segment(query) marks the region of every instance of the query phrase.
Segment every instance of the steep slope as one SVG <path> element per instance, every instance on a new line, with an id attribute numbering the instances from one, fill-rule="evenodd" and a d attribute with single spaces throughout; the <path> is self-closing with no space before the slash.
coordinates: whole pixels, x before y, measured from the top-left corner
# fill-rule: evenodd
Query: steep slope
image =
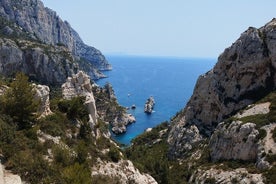
<path id="1" fill-rule="evenodd" d="M 50 91 L 48 86 L 37 85 L 29 83 L 27 77 L 21 74 L 16 77 L 11 83 L 0 77 L 0 155 L 0 183 L 67 183 L 102 183 L 109 184 L 118 183 L 141 183 L 156 184 L 157 182 L 149 175 L 141 172 L 134 167 L 133 163 L 125 158 L 119 146 L 110 139 L 109 123 L 104 120 L 119 115 L 117 108 L 122 108 L 116 102 L 106 100 L 106 96 L 110 95 L 106 90 L 96 85 L 92 84 L 88 75 L 81 71 L 77 74 L 67 78 L 67 82 L 63 84 L 61 89 Z M 19 128 L 22 123 L 16 114 L 9 110 L 17 107 L 21 110 L 26 108 L 26 104 L 34 100 L 39 103 L 24 119 L 27 126 Z M 97 111 L 96 106 L 99 101 L 105 104 L 105 106 L 100 105 L 99 111 Z M 29 86 L 28 90 L 22 90 L 24 86 Z M 15 95 L 17 90 L 20 89 L 20 95 Z M 107 109 L 114 109 L 114 112 Z M 40 118 L 32 117 L 35 115 Z M 102 113 L 108 111 L 110 113 Z"/>
<path id="2" fill-rule="evenodd" d="M 84 65 L 82 69 L 85 69 L 86 72 L 90 74 L 92 78 L 97 78 L 102 77 L 97 74 L 95 69 L 104 70 L 112 69 L 106 60 L 99 50 L 96 49 L 85 44 L 81 39 L 76 31 L 70 26 L 68 22 L 63 22 L 56 13 L 48 8 L 45 8 L 43 4 L 40 0 L 24 0 L 20 1 L 8 0 L 0 0 L 0 16 L 5 19 L 11 23 L 11 25 L 15 24 L 18 26 L 21 31 L 27 33 L 28 36 L 33 39 L 41 42 L 48 45 L 57 45 L 64 46 L 75 56 L 77 60 L 82 60 Z M 15 30 L 11 26 L 7 26 L 4 28 L 10 32 L 18 32 Z"/>
<path id="3" fill-rule="evenodd" d="M 213 69 L 205 74 L 199 77 L 192 96 L 184 110 L 177 115 L 173 122 L 173 126 L 170 132 L 168 140 L 170 147 L 170 155 L 173 157 L 182 157 L 185 153 L 193 148 L 195 144 L 205 137 L 210 137 L 215 128 L 217 127 L 218 123 L 229 117 L 248 105 L 253 103 L 275 89 L 276 80 L 275 76 L 276 66 L 276 19 L 273 20 L 260 29 L 251 27 L 241 35 L 239 39 L 223 52 L 218 59 L 217 63 Z"/>

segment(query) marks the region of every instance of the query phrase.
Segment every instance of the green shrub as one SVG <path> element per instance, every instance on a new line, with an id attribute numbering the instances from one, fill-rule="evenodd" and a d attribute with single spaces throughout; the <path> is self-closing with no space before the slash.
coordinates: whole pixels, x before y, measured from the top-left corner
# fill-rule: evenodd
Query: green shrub
<path id="1" fill-rule="evenodd" d="M 63 167 L 69 166 L 70 165 L 74 162 L 74 158 L 68 149 L 60 147 L 59 145 L 55 145 L 52 150 L 54 158 L 55 164 L 57 164 Z"/>
<path id="2" fill-rule="evenodd" d="M 261 140 L 267 136 L 267 134 L 266 130 L 262 129 L 257 130 L 259 131 L 259 134 L 257 136 L 257 140 Z"/>
<path id="3" fill-rule="evenodd" d="M 205 182 L 204 183 L 208 184 L 212 184 L 216 183 L 216 179 L 214 178 L 206 178 Z"/>
<path id="4" fill-rule="evenodd" d="M 120 153 L 121 152 L 117 151 L 119 150 L 113 147 L 111 147 L 108 153 L 108 157 L 114 162 L 118 162 L 120 159 L 121 158 Z"/>
<path id="5" fill-rule="evenodd" d="M 113 177 L 111 177 L 107 175 L 93 175 L 92 178 L 91 183 L 94 184 L 121 184 L 121 182 L 119 178 L 115 176 Z M 130 184 L 132 184 L 131 182 Z"/>
<path id="6" fill-rule="evenodd" d="M 265 177 L 265 183 L 270 184 L 275 184 L 276 178 L 276 174 L 275 176 L 276 171 L 276 167 L 275 165 L 263 174 Z"/>
<path id="7" fill-rule="evenodd" d="M 44 132 L 53 136 L 64 136 L 66 128 L 70 128 L 70 127 L 74 128 L 71 126 L 71 122 L 67 119 L 67 117 L 61 113 L 57 112 L 53 114 L 39 120 L 40 129 Z"/>
<path id="8" fill-rule="evenodd" d="M 276 129 L 275 127 L 272 131 L 272 136 L 274 140 L 275 143 L 276 141 Z"/>
<path id="9" fill-rule="evenodd" d="M 64 181 L 64 183 L 73 184 L 91 184 L 91 173 L 90 168 L 83 164 L 76 163 L 67 167 L 62 171 L 62 175 L 61 175 Z"/>
<path id="10" fill-rule="evenodd" d="M 9 115 L 18 125 L 19 128 L 22 129 L 30 127 L 33 123 L 35 119 L 34 113 L 36 112 L 39 102 L 34 99 L 34 95 L 35 93 L 31 85 L 28 81 L 28 77 L 26 76 L 22 73 L 17 73 L 16 76 L 15 80 L 11 83 L 10 87 L 4 95 L 1 104 L 5 114 Z"/>
<path id="11" fill-rule="evenodd" d="M 58 107 L 61 112 L 67 113 L 67 117 L 72 120 L 77 119 L 84 120 L 82 121 L 87 121 L 89 120 L 88 115 L 88 111 L 84 104 L 85 100 L 85 97 L 75 97 L 70 100 L 60 100 L 59 104 L 58 102 Z"/>

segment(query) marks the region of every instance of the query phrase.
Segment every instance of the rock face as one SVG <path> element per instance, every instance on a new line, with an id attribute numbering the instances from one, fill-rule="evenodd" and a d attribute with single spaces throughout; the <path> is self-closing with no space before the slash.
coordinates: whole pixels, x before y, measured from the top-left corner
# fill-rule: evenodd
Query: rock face
<path id="1" fill-rule="evenodd" d="M 135 168 L 132 162 L 128 160 L 121 160 L 117 163 L 112 162 L 106 163 L 100 162 L 98 166 L 94 168 L 92 168 L 92 176 L 95 175 L 104 175 L 109 176 L 113 178 L 119 178 L 120 182 L 120 183 L 125 184 L 131 183 L 144 184 L 157 184 L 157 183 L 154 179 L 154 178 L 147 174 L 141 174 L 139 170 Z"/>
<path id="2" fill-rule="evenodd" d="M 153 110 L 155 103 L 154 98 L 151 96 L 152 97 L 148 98 L 145 104 L 144 108 L 144 112 L 147 113 L 151 114 Z"/>
<path id="3" fill-rule="evenodd" d="M 40 117 L 44 117 L 49 115 L 53 113 L 52 112 L 50 109 L 50 99 L 49 101 L 50 88 L 48 86 L 44 85 L 38 85 L 34 84 L 34 90 L 36 90 L 36 93 L 35 98 L 39 100 L 40 100 L 40 106 L 38 110 L 38 112 L 40 115 Z"/>
<path id="4" fill-rule="evenodd" d="M 85 98 L 85 104 L 87 105 L 89 114 L 89 119 L 90 124 L 92 127 L 96 125 L 97 121 L 97 113 L 94 96 L 92 90 L 92 86 L 90 81 L 90 77 L 82 71 L 81 71 L 74 75 L 73 76 L 68 78 L 66 82 L 62 86 L 62 90 L 63 98 L 68 99 L 79 96 L 84 96 Z"/>
<path id="5" fill-rule="evenodd" d="M 22 184 L 21 177 L 17 175 L 15 175 L 4 169 L 4 167 L 0 162 L 0 183 L 3 184 Z"/>
<path id="6" fill-rule="evenodd" d="M 223 52 L 218 59 L 217 63 L 212 70 L 199 77 L 192 96 L 185 108 L 175 119 L 168 140 L 170 147 L 170 153 L 172 156 L 177 155 L 183 155 L 186 151 L 181 146 L 186 139 L 186 135 L 182 129 L 195 125 L 198 129 L 201 135 L 210 137 L 218 123 L 234 114 L 241 109 L 254 102 L 275 89 L 276 79 L 275 73 L 276 69 L 276 19 L 274 19 L 259 30 L 251 27 L 241 35 L 239 39 Z"/>
<path id="7" fill-rule="evenodd" d="M 63 22 L 55 12 L 49 9 L 44 7 L 43 3 L 39 0 L 24 0 L 20 1 L 6 0 L 0 0 L 0 16 L 4 19 L 12 23 L 15 23 L 18 29 L 14 30 L 14 28 L 9 24 L 2 29 L 1 32 L 7 35 L 14 35 L 18 30 L 21 32 L 25 32 L 28 37 L 34 40 L 37 40 L 45 44 L 50 45 L 55 45 L 64 46 L 75 56 L 77 60 L 81 60 L 80 64 L 82 69 L 87 69 L 87 71 L 91 76 L 96 78 L 101 77 L 96 71 L 96 69 L 104 70 L 112 68 L 107 62 L 105 58 L 100 51 L 92 47 L 86 45 L 81 39 L 75 30 L 72 29 L 68 22 Z M 23 54 L 17 51 L 10 48 L 11 52 L 15 52 L 17 57 Z"/>
<path id="8" fill-rule="evenodd" d="M 47 45 L 40 44 L 36 44 L 32 42 L 26 41 L 22 41 L 16 42 L 10 39 L 0 38 L 0 73 L 5 76 L 11 76 L 15 73 L 19 71 L 23 72 L 30 76 L 30 78 L 42 83 L 51 84 L 60 84 L 65 81 L 67 77 L 71 75 L 77 71 L 79 67 L 77 63 L 74 60 L 72 55 L 65 49 L 58 47 L 49 47 L 49 50 L 42 49 Z M 65 53 L 67 57 L 63 57 Z"/>
<path id="9" fill-rule="evenodd" d="M 248 171 L 246 169 L 242 168 L 236 169 L 232 171 L 224 171 L 220 169 L 210 168 L 212 169 L 210 169 L 206 171 L 200 171 L 200 170 L 195 174 L 194 178 L 192 177 L 191 181 L 188 183 L 217 183 L 224 184 L 235 183 L 250 184 L 254 183 L 259 184 L 264 184 L 263 178 L 261 174 L 254 174 L 248 173 Z M 217 182 L 208 182 L 208 179 L 213 179 Z"/>
<path id="10" fill-rule="evenodd" d="M 224 160 L 232 160 L 230 159 L 239 160 L 248 160 L 255 161 L 257 160 L 258 146 L 258 138 L 259 132 L 255 128 L 256 125 L 252 123 L 247 123 L 243 124 L 243 122 L 239 121 L 233 121 L 229 126 L 225 123 L 220 123 L 216 129 L 212 136 L 209 144 L 210 150 L 210 155 L 213 161 Z"/>

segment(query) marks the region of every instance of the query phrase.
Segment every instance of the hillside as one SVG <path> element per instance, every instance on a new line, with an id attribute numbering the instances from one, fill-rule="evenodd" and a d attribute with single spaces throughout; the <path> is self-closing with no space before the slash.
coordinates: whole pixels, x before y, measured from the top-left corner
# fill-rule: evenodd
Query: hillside
<path id="1" fill-rule="evenodd" d="M 10 183 L 22 183 L 23 181 L 29 183 L 83 183 L 127 183 L 131 182 L 142 183 L 156 183 L 154 179 L 150 176 L 142 173 L 134 167 L 131 161 L 127 160 L 116 143 L 111 140 L 109 130 L 110 122 L 125 113 L 123 107 L 119 106 L 114 97 L 110 99 L 110 94 L 107 87 L 102 88 L 92 84 L 88 75 L 83 72 L 79 72 L 71 77 L 60 87 L 52 90 L 47 86 L 32 83 L 28 82 L 28 77 L 21 73 L 17 74 L 15 79 L 11 80 L 6 78 L 0 82 L 0 152 L 1 156 L 0 173 L 0 180 L 3 184 Z"/>
<path id="2" fill-rule="evenodd" d="M 250 27 L 228 48 L 219 56 L 218 61 L 212 70 L 199 77 L 192 96 L 184 109 L 177 113 L 169 122 L 165 122 L 134 139 L 130 147 L 122 148 L 111 139 L 110 130 L 118 134 L 126 131 L 126 124 L 133 122 L 133 117 L 126 113 L 126 109 L 119 105 L 111 85 L 107 84 L 103 87 L 99 87 L 91 79 L 104 77 L 99 70 L 112 69 L 99 50 L 85 44 L 67 22 L 62 21 L 55 12 L 47 8 L 38 0 L 0 0 L 0 144 L 0 183 L 36 183 L 113 183 L 165 184 L 184 183 L 243 183 L 247 184 L 258 183 L 275 183 L 276 167 L 276 62 L 276 18 L 260 28 Z"/>
<path id="3" fill-rule="evenodd" d="M 150 173 L 159 183 L 269 183 L 275 183 L 276 165 L 276 133 L 275 88 L 276 80 L 275 75 L 276 41 L 276 19 L 274 19 L 259 29 L 251 27 L 241 35 L 239 39 L 235 42 L 221 54 L 215 67 L 210 71 L 199 77 L 192 96 L 184 109 L 175 115 L 170 122 L 166 122 L 150 131 L 146 132 L 133 140 L 133 145 L 126 150 L 126 154 L 140 170 Z"/>

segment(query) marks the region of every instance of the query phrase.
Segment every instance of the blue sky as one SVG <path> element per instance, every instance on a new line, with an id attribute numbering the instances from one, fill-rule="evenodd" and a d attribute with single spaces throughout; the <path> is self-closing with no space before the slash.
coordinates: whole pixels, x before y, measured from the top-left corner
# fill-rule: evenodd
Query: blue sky
<path id="1" fill-rule="evenodd" d="M 46 6 L 56 11 L 61 18 L 68 21 L 71 25 L 80 35 L 84 42 L 97 48 L 105 54 L 129 54 L 140 55 L 163 56 L 192 57 L 207 57 L 216 58 L 222 53 L 225 48 L 230 46 L 249 26 L 258 27 L 262 26 L 276 16 L 276 0 L 267 0 L 263 1 L 257 0 L 210 0 L 206 1 L 202 0 L 195 0 L 191 1 L 181 0 L 104 0 L 42 0 Z"/>

